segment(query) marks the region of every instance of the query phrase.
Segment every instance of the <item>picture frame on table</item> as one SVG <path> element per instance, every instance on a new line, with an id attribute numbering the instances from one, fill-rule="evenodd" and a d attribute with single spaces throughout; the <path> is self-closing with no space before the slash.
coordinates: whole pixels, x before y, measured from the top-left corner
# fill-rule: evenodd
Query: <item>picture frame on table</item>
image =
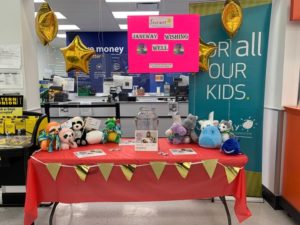
<path id="1" fill-rule="evenodd" d="M 158 151 L 158 130 L 136 130 L 135 133 L 135 151 Z"/>

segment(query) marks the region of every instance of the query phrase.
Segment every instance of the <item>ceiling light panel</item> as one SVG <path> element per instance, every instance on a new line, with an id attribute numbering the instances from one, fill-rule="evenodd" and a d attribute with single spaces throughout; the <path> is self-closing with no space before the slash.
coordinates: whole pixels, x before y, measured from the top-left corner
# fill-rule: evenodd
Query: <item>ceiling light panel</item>
<path id="1" fill-rule="evenodd" d="M 128 25 L 126 24 L 119 24 L 119 28 L 122 30 L 127 30 L 128 29 Z"/>
<path id="2" fill-rule="evenodd" d="M 63 14 L 59 12 L 55 12 L 55 14 L 58 20 L 59 19 L 66 19 L 66 18 Z"/>
<path id="3" fill-rule="evenodd" d="M 115 11 L 117 12 L 112 12 L 113 16 L 117 19 L 123 19 L 128 17 L 126 16 L 130 16 L 145 15 L 159 15 L 159 11 Z"/>
<path id="4" fill-rule="evenodd" d="M 34 3 L 45 3 L 45 1 L 43 0 L 34 0 Z"/>
<path id="5" fill-rule="evenodd" d="M 57 37 L 60 38 L 66 38 L 66 34 L 57 34 Z"/>
<path id="6" fill-rule="evenodd" d="M 80 28 L 76 25 L 59 25 L 58 30 L 80 30 Z"/>

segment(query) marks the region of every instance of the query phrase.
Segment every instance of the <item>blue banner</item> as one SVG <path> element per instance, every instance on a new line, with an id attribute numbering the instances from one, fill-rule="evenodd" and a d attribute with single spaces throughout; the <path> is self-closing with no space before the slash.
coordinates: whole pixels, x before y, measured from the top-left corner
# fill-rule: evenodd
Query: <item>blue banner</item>
<path id="1" fill-rule="evenodd" d="M 266 66 L 271 5 L 266 3 L 248 6 L 242 4 L 243 10 L 243 22 L 241 28 L 233 39 L 230 39 L 223 28 L 221 22 L 220 10 L 214 14 L 201 16 L 201 36 L 204 41 L 216 45 L 217 49 L 210 59 L 210 65 L 209 72 L 200 72 L 190 77 L 190 112 L 198 115 L 200 119 L 207 119 L 209 112 L 214 111 L 216 120 L 232 120 L 234 128 L 234 134 L 239 137 L 241 148 L 243 152 L 249 157 L 249 161 L 246 167 L 247 173 L 247 192 L 249 196 L 261 196 L 262 147 L 262 136 L 263 116 L 264 94 Z M 217 5 L 220 9 L 220 2 L 216 3 L 204 3 L 208 12 L 210 6 L 213 11 Z M 201 3 L 196 6 L 190 5 L 190 13 L 197 13 L 197 7 L 201 8 Z"/>

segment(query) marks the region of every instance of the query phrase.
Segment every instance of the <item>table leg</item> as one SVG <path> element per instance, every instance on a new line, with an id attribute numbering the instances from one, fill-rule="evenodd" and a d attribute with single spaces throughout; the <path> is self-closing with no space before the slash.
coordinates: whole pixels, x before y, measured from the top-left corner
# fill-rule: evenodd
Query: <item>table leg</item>
<path id="1" fill-rule="evenodd" d="M 52 202 L 48 203 L 43 203 L 38 206 L 40 207 L 49 207 L 53 205 L 54 203 L 55 202 Z"/>
<path id="2" fill-rule="evenodd" d="M 49 225 L 52 225 L 53 218 L 56 208 L 59 203 L 60 202 L 55 202 L 52 209 L 49 219 Z"/>
<path id="3" fill-rule="evenodd" d="M 221 196 L 219 197 L 223 204 L 225 209 L 228 221 L 228 225 L 231 225 L 231 217 L 226 201 L 225 196 Z"/>

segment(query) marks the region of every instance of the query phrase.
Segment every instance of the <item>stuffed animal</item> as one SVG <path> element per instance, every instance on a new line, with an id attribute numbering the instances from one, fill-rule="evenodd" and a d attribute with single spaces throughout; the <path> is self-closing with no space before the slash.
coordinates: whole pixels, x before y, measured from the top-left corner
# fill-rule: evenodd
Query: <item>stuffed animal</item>
<path id="1" fill-rule="evenodd" d="M 84 121 L 82 117 L 77 116 L 77 117 L 72 118 L 71 121 L 72 125 L 71 129 L 74 131 L 75 141 L 79 146 L 83 146 L 87 145 L 86 134 L 86 130 L 85 132 L 84 125 L 85 125 Z"/>
<path id="2" fill-rule="evenodd" d="M 103 132 L 97 130 L 93 130 L 86 133 L 86 140 L 88 144 L 98 144 L 102 142 L 103 136 Z"/>
<path id="3" fill-rule="evenodd" d="M 187 133 L 187 131 L 185 127 L 179 123 L 176 123 L 174 122 L 171 127 L 167 130 L 166 131 L 165 133 L 170 143 L 175 144 L 179 144 L 183 142 L 184 137 Z"/>
<path id="4" fill-rule="evenodd" d="M 103 143 L 109 142 L 113 142 L 118 143 L 120 142 L 121 134 L 121 132 L 120 127 L 115 118 L 110 118 L 106 120 L 105 124 L 105 128 L 103 130 Z"/>
<path id="5" fill-rule="evenodd" d="M 204 128 L 200 135 L 199 140 L 199 145 L 206 148 L 218 148 L 221 146 L 222 140 L 221 134 L 217 127 L 215 126 L 208 126 Z"/>
<path id="6" fill-rule="evenodd" d="M 201 132 L 202 131 L 208 126 L 218 126 L 219 122 L 216 120 L 214 120 L 214 112 L 210 112 L 209 115 L 209 119 L 207 120 L 201 120 L 200 119 L 199 124 L 201 128 Z"/>
<path id="7" fill-rule="evenodd" d="M 51 122 L 47 125 L 45 130 L 42 131 L 38 138 L 38 139 L 40 143 L 41 150 L 48 150 L 48 152 L 53 152 L 53 150 L 59 150 L 60 148 L 60 140 L 58 134 L 60 128 L 60 124 L 56 122 L 52 121 L 54 122 Z"/>
<path id="8" fill-rule="evenodd" d="M 197 122 L 198 117 L 191 114 L 189 114 L 186 119 L 185 118 L 182 122 L 182 126 L 186 129 L 187 132 L 185 136 L 184 135 L 183 143 L 199 142 L 198 141 L 198 136 L 195 131 L 195 129 Z"/>
<path id="9" fill-rule="evenodd" d="M 231 132 L 233 129 L 232 125 L 232 121 L 230 120 L 228 121 L 222 120 L 219 125 L 218 127 L 222 136 L 222 141 L 224 142 L 230 138 L 233 138 L 234 136 L 232 132 Z"/>
<path id="10" fill-rule="evenodd" d="M 72 129 L 66 128 L 62 128 L 59 132 L 59 136 L 61 145 L 60 148 L 64 150 L 65 149 L 76 148 L 78 147 L 76 141 L 75 143 L 74 133 Z"/>
<path id="11" fill-rule="evenodd" d="M 223 144 L 221 148 L 221 151 L 226 154 L 231 155 L 237 155 L 242 154 L 240 150 L 240 146 L 238 141 L 234 138 L 230 138 L 226 140 Z"/>

